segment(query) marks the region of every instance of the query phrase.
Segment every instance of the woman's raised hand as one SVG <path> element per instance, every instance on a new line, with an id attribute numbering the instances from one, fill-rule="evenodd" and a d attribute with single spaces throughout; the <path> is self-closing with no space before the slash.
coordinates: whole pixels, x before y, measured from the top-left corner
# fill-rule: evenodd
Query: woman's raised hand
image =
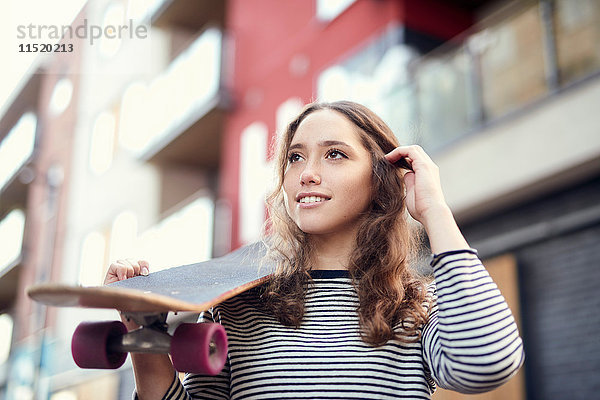
<path id="1" fill-rule="evenodd" d="M 388 161 L 395 163 L 402 158 L 405 158 L 412 168 L 412 171 L 408 171 L 404 177 L 406 188 L 406 203 L 408 211 L 413 218 L 425 225 L 429 217 L 448 207 L 444 198 L 440 181 L 439 168 L 421 147 L 417 145 L 401 146 L 396 148 L 385 156 Z"/>
<path id="2" fill-rule="evenodd" d="M 439 169 L 436 165 L 420 146 L 401 146 L 393 150 L 384 157 L 394 164 L 403 156 L 410 165 L 413 171 L 407 172 L 404 177 L 406 189 L 406 202 L 407 208 L 412 217 L 424 225 L 430 244 L 431 251 L 435 254 L 453 250 L 470 248 L 468 244 L 462 235 L 455 221 L 451 211 L 444 198 L 440 181 Z"/>
<path id="3" fill-rule="evenodd" d="M 111 263 L 107 272 L 104 282 L 104 285 L 131 278 L 135 276 L 141 275 L 145 276 L 149 274 L 149 263 L 143 260 L 135 261 L 128 259 L 123 260 L 118 260 L 115 262 Z"/>

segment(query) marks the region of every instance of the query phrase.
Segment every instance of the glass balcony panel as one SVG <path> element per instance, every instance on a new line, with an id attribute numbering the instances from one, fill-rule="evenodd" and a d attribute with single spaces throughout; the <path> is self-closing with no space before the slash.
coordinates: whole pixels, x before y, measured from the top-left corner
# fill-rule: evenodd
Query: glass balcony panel
<path id="1" fill-rule="evenodd" d="M 554 24 L 555 28 L 558 63 L 562 85 L 582 78 L 600 69 L 600 2 L 596 0 L 581 0 L 577 1 L 567 0 L 557 0 L 555 4 Z"/>
<path id="2" fill-rule="evenodd" d="M 394 132 L 401 145 L 406 145 L 420 143 L 421 130 L 417 121 L 418 117 L 415 99 L 416 98 L 414 86 L 410 85 L 404 85 L 390 92 L 384 97 L 380 101 L 371 103 L 372 110 L 375 110 Z"/>
<path id="3" fill-rule="evenodd" d="M 462 47 L 444 56 L 438 56 L 423 60 L 416 73 L 417 96 L 419 115 L 419 142 L 428 149 L 438 147 L 460 136 L 471 129 L 475 121 L 474 90 L 472 86 L 472 65 L 466 51 Z"/>
<path id="4" fill-rule="evenodd" d="M 348 100 L 355 101 L 369 107 L 385 121 L 397 136 L 401 143 L 415 143 L 418 138 L 418 126 L 416 122 L 416 105 L 410 65 L 417 58 L 417 53 L 412 47 L 399 43 L 401 36 L 401 31 L 398 27 L 390 29 L 359 52 L 342 63 L 332 66 L 321 73 L 317 83 L 318 99 L 325 101 Z"/>
<path id="5" fill-rule="evenodd" d="M 505 114 L 537 99 L 546 94 L 548 90 L 546 82 L 542 21 L 540 14 L 539 5 L 535 5 L 518 14 L 498 25 L 488 28 L 484 33 L 487 37 L 486 43 L 476 47 L 480 54 L 483 103 L 487 119 L 491 119 Z"/>

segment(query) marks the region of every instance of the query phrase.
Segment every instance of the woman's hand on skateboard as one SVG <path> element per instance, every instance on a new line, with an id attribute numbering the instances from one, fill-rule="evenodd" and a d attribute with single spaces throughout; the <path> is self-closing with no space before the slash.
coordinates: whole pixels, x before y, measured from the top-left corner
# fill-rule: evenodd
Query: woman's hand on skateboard
<path id="1" fill-rule="evenodd" d="M 128 259 L 118 260 L 110 264 L 104 281 L 104 285 L 119 281 L 120 281 L 141 275 L 145 276 L 149 274 L 149 263 L 143 260 L 135 261 Z"/>
<path id="2" fill-rule="evenodd" d="M 149 275 L 149 263 L 143 260 L 135 261 L 128 259 L 123 260 L 118 260 L 110 264 L 104 282 L 105 285 L 134 277 L 134 276 L 145 275 Z M 129 331 L 139 328 L 139 325 L 132 321 L 122 316 L 122 321 Z"/>

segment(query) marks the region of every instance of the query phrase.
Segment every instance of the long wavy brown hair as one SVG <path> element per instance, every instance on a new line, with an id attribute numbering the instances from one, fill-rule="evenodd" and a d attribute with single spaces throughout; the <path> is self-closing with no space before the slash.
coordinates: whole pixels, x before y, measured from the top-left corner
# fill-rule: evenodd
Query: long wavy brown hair
<path id="1" fill-rule="evenodd" d="M 297 128 L 308 115 L 318 110 L 328 109 L 340 113 L 351 121 L 358 129 L 362 143 L 370 153 L 373 168 L 372 183 L 372 202 L 358 230 L 355 247 L 350 257 L 348 269 L 359 298 L 358 312 L 362 338 L 365 343 L 379 346 L 391 339 L 407 342 L 417 341 L 420 337 L 420 329 L 426 321 L 424 280 L 410 269 L 410 263 L 414 259 L 419 241 L 418 232 L 409 221 L 405 203 L 404 171 L 385 160 L 384 155 L 400 145 L 391 130 L 374 112 L 359 104 L 347 101 L 328 103 L 311 103 L 289 125 L 279 140 L 276 156 L 276 185 L 267 198 L 268 218 L 266 239 L 269 249 L 267 256 L 277 264 L 276 272 L 263 293 L 266 306 L 283 325 L 299 326 L 303 319 L 305 293 L 311 282 L 309 271 L 313 249 L 310 244 L 309 235 L 302 232 L 289 216 L 286 210 L 283 195 L 283 181 L 288 162 L 288 151 Z"/>

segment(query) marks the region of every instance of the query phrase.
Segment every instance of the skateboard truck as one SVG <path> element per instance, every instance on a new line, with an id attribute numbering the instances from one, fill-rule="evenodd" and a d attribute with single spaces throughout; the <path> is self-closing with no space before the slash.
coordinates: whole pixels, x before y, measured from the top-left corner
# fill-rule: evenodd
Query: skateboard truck
<path id="1" fill-rule="evenodd" d="M 167 333 L 168 327 L 166 320 L 168 313 L 153 313 L 132 312 L 121 314 L 128 320 L 132 320 L 141 327 L 129 332 L 121 336 L 116 336 L 109 339 L 107 346 L 109 352 L 118 353 L 169 353 L 172 339 L 172 336 Z"/>
<path id="2" fill-rule="evenodd" d="M 168 325 L 166 321 L 168 313 L 127 312 L 122 314 L 128 319 L 132 320 L 142 327 L 129 332 L 123 323 L 119 321 L 96 322 L 92 323 L 86 322 L 81 323 L 74 332 L 72 340 L 72 353 L 75 363 L 82 368 L 117 369 L 125 362 L 127 353 L 161 353 L 170 354 L 175 370 L 208 375 L 216 375 L 221 371 L 225 363 L 227 355 L 227 337 L 224 329 L 220 324 L 210 323 L 183 323 L 178 326 L 172 336 L 168 332 Z"/>

